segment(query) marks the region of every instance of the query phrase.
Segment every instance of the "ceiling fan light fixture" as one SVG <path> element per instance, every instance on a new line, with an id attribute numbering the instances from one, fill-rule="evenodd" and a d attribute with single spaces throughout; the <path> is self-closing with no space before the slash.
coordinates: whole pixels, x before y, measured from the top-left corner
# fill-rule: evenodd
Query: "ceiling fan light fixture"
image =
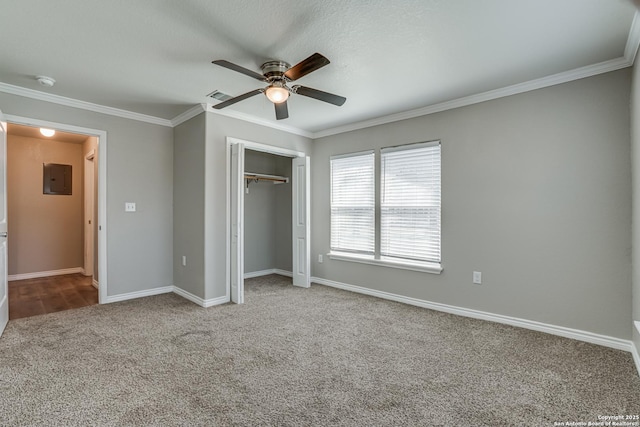
<path id="1" fill-rule="evenodd" d="M 279 86 L 271 85 L 265 90 L 265 94 L 270 101 L 276 104 L 286 102 L 289 96 L 289 92 L 286 88 Z"/>
<path id="2" fill-rule="evenodd" d="M 55 130 L 51 129 L 44 128 L 40 128 L 40 132 L 43 136 L 47 137 L 51 137 L 55 135 Z"/>

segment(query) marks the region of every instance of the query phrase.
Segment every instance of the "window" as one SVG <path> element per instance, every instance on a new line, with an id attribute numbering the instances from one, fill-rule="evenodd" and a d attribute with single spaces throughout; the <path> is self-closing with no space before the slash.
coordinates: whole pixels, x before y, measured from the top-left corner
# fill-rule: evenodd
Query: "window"
<path id="1" fill-rule="evenodd" d="M 331 251 L 347 252 L 374 255 L 375 239 L 375 221 L 374 152 L 359 153 L 332 157 L 330 162 L 331 190 Z"/>
<path id="2" fill-rule="evenodd" d="M 431 142 L 384 148 L 380 150 L 380 167 L 377 173 L 375 165 L 374 151 L 331 157 L 331 258 L 437 273 L 441 273 L 441 147 L 439 141 Z M 376 194 L 375 184 L 379 184 L 379 195 Z"/>
<path id="3" fill-rule="evenodd" d="M 381 149 L 381 186 L 380 219 L 381 236 L 380 253 L 381 257 L 399 258 L 406 260 L 440 263 L 440 226 L 441 196 L 440 143 L 426 143 L 390 148 Z"/>

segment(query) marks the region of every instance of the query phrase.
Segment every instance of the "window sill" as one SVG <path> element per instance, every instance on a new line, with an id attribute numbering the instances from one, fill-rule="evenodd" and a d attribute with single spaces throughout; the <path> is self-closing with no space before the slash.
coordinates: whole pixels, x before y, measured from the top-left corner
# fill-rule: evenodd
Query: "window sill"
<path id="1" fill-rule="evenodd" d="M 409 261 L 403 262 L 399 261 L 382 259 L 376 259 L 372 257 L 347 253 L 332 252 L 327 255 L 330 259 L 335 260 L 362 263 L 372 265 L 402 269 L 429 273 L 434 274 L 441 274 L 443 269 L 440 263 L 419 262 L 413 262 Z"/>

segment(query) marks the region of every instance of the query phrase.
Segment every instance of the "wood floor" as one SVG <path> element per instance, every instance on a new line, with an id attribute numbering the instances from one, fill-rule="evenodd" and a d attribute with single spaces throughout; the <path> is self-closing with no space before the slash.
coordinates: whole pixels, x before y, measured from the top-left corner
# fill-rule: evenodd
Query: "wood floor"
<path id="1" fill-rule="evenodd" d="M 10 320 L 93 305 L 98 303 L 98 290 L 92 286 L 92 277 L 79 274 L 72 274 L 33 279 L 14 281 L 9 282 L 9 316 Z"/>

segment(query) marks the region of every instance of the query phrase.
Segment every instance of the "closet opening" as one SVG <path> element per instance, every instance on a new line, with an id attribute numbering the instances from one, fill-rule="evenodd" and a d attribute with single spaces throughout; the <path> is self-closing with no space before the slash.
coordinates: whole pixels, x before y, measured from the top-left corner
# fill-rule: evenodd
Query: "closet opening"
<path id="1" fill-rule="evenodd" d="M 247 295 L 259 295 L 265 286 L 277 282 L 283 284 L 292 284 L 292 212 L 291 171 L 292 158 L 269 153 L 246 149 L 245 154 L 244 183 L 244 267 L 245 291 Z"/>
<path id="2" fill-rule="evenodd" d="M 303 287 L 310 287 L 309 206 L 309 158 L 303 153 L 257 143 L 228 138 L 230 193 L 228 198 L 229 214 L 229 236 L 230 258 L 228 280 L 232 302 L 244 303 L 245 291 L 257 295 L 267 288 L 272 289 L 275 282 L 282 286 L 291 285 Z"/>

